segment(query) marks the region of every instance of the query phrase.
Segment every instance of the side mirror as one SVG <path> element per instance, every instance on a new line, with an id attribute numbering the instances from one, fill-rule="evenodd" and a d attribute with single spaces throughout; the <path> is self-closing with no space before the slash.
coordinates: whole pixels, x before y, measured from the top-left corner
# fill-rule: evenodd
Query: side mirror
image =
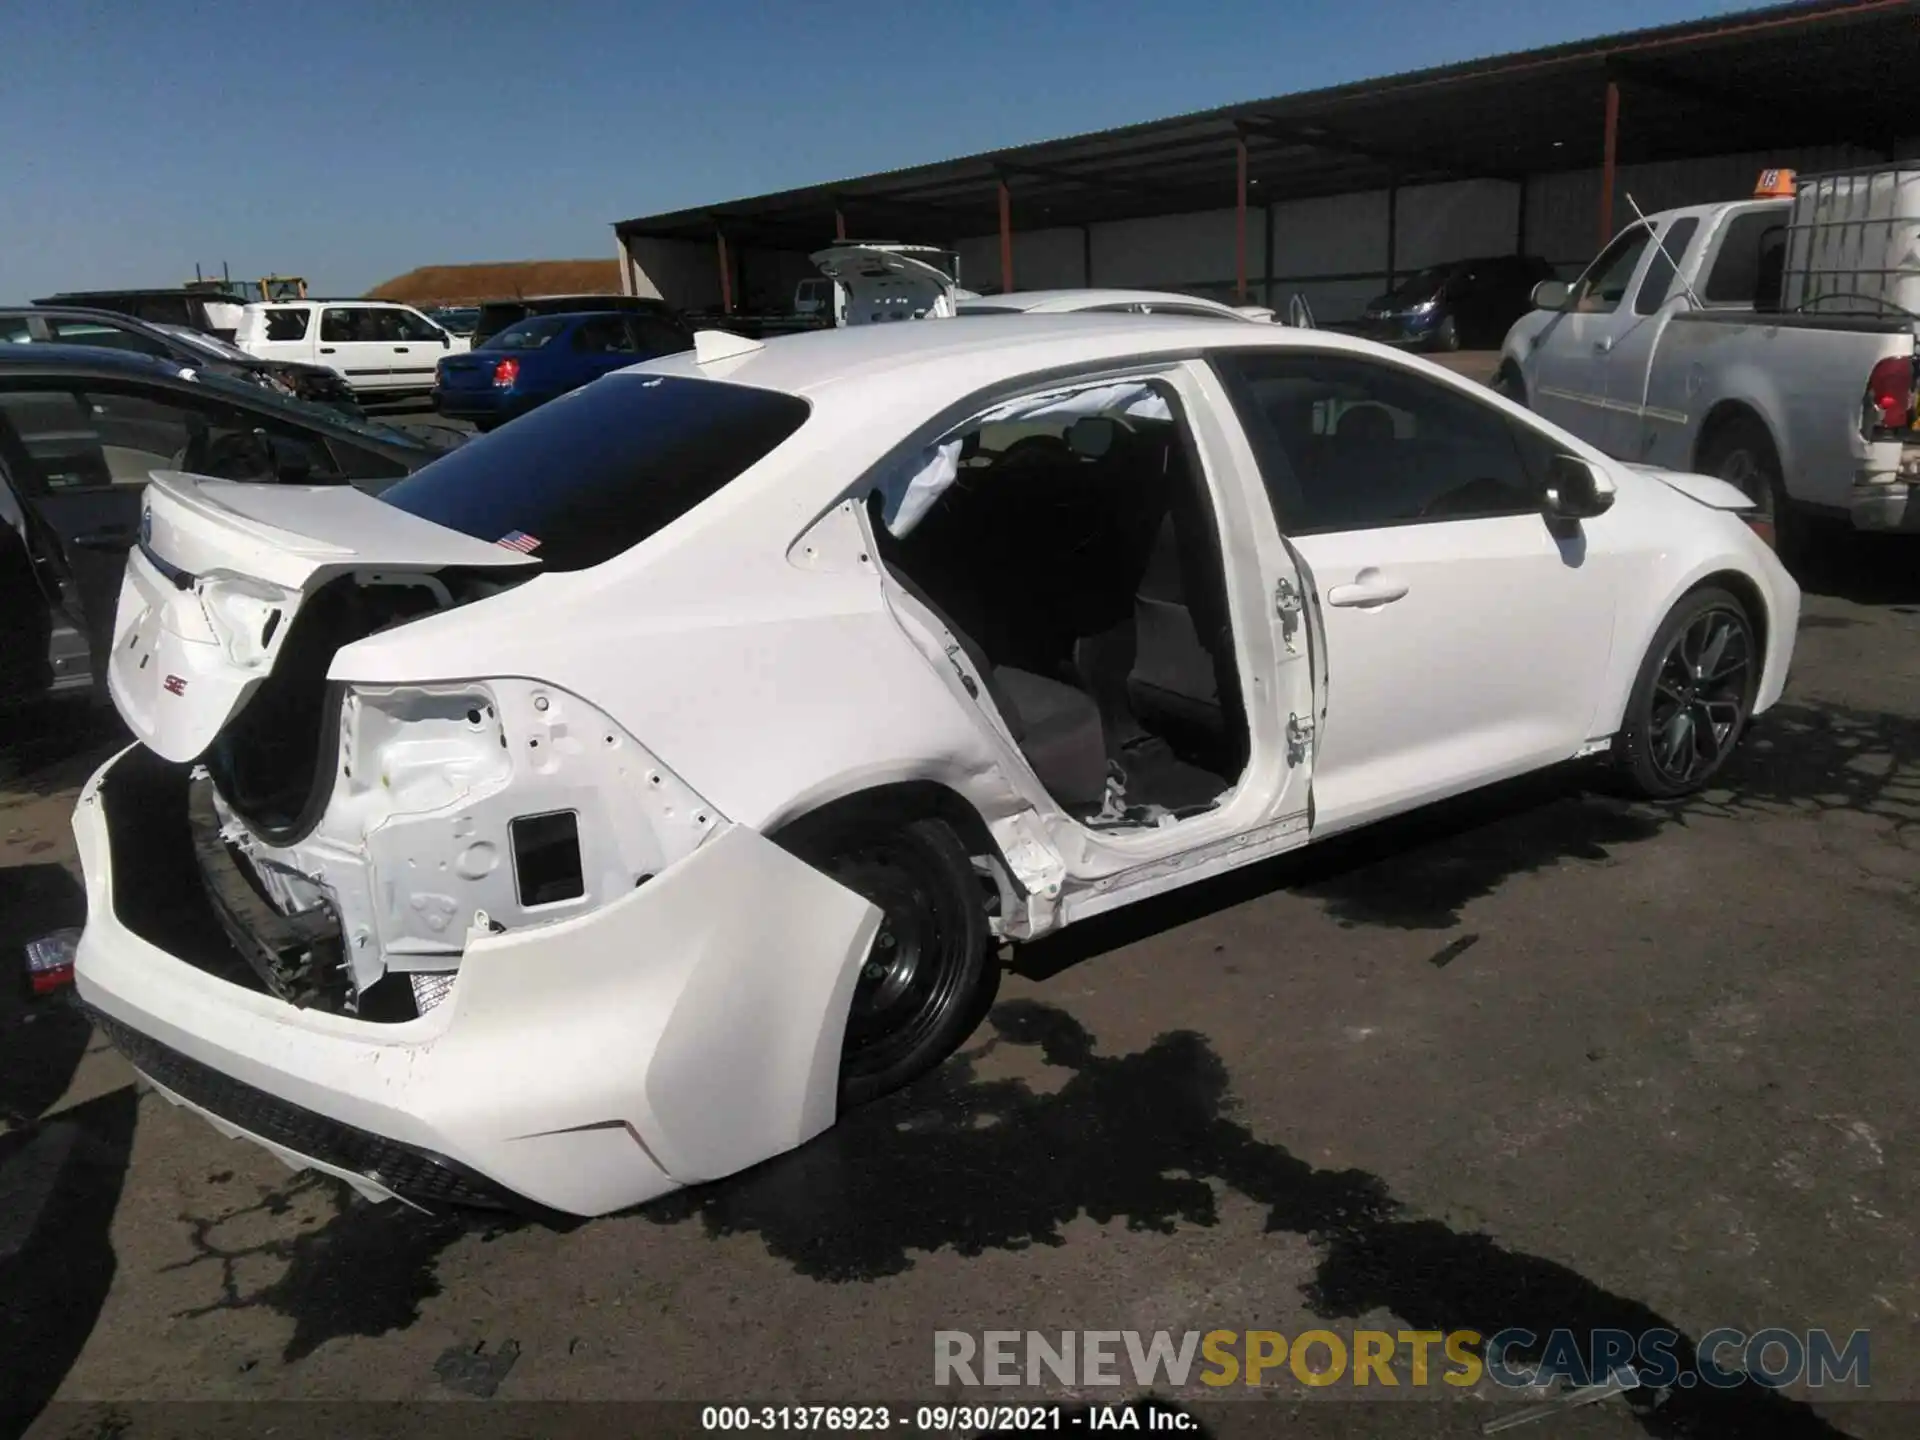
<path id="1" fill-rule="evenodd" d="M 1549 522 L 1575 522 L 1605 513 L 1615 500 L 1615 489 L 1611 479 L 1591 463 L 1570 454 L 1556 454 L 1550 465 L 1543 497 L 1542 510 Z"/>
<path id="2" fill-rule="evenodd" d="M 439 334 L 440 343 L 443 349 L 450 349 L 451 342 L 451 338 L 448 332 L 441 330 Z"/>
<path id="3" fill-rule="evenodd" d="M 1557 280 L 1542 280 L 1533 287 L 1530 298 L 1533 308 L 1540 310 L 1557 311 L 1564 309 L 1570 294 L 1569 286 L 1564 282 Z"/>

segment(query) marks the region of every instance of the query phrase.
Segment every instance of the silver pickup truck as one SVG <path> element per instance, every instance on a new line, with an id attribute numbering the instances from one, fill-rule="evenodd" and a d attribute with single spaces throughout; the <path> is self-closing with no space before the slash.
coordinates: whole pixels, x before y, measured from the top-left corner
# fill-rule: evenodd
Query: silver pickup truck
<path id="1" fill-rule="evenodd" d="M 1780 313 L 1782 271 L 1794 200 L 1762 199 L 1678 208 L 1637 219 L 1614 239 L 1571 286 L 1549 280 L 1535 289 L 1534 308 L 1506 336 L 1495 385 L 1517 400 L 1621 460 L 1719 476 L 1742 487 L 1773 526 L 1784 558 L 1804 553 L 1820 516 L 1864 530 L 1920 532 L 1920 428 L 1916 428 L 1915 318 L 1881 303 L 1857 306 L 1859 313 Z"/>

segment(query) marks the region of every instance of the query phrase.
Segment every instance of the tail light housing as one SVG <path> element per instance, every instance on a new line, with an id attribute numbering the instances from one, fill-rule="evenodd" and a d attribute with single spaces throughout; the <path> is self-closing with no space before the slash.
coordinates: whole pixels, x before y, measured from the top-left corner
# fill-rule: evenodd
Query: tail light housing
<path id="1" fill-rule="evenodd" d="M 1916 383 L 1915 362 L 1912 358 L 1895 356 L 1884 359 L 1876 364 L 1870 374 L 1863 403 L 1863 431 L 1870 436 L 1891 431 L 1907 431 L 1913 428 Z"/>
<path id="2" fill-rule="evenodd" d="M 519 361 L 511 357 L 500 359 L 494 366 L 492 384 L 497 388 L 511 388 L 517 379 L 520 369 Z"/>

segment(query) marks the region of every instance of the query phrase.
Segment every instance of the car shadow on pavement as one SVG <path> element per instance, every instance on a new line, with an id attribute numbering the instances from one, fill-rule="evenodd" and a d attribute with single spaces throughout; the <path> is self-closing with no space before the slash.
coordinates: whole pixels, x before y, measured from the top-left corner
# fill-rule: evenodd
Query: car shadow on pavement
<path id="1" fill-rule="evenodd" d="M 13 796 L 46 796 L 77 787 L 114 750 L 128 743 L 130 738 L 115 711 L 72 701 L 0 715 L 0 787 Z"/>
<path id="2" fill-rule="evenodd" d="M 1627 800 L 1606 792 L 1604 768 L 1572 765 L 1478 791 L 1093 919 L 1016 950 L 1012 969 L 1031 979 L 1047 979 L 1080 962 L 1280 889 L 1315 898 L 1339 924 L 1441 931 L 1459 928 L 1464 908 L 1515 877 L 1571 861 L 1598 862 L 1697 816 L 1737 817 L 1844 809 L 1882 817 L 1896 827 L 1920 813 L 1920 719 L 1831 705 L 1780 704 L 1757 721 L 1716 786 L 1696 797 L 1660 804 Z"/>
<path id="3" fill-rule="evenodd" d="M 1137 1054 L 1102 1056 L 1092 1035 L 1072 1015 L 1038 1002 L 1018 999 L 995 1006 L 989 1038 L 908 1090 L 851 1112 L 817 1141 L 730 1179 L 670 1196 L 638 1212 L 656 1225 L 698 1220 L 714 1238 L 751 1232 L 799 1274 L 829 1283 L 871 1282 L 912 1269 L 916 1255 L 949 1250 L 964 1256 L 1067 1244 L 1063 1228 L 1080 1217 L 1156 1233 L 1221 1223 L 1216 1186 L 1230 1189 L 1265 1207 L 1267 1235 L 1305 1237 L 1319 1252 L 1304 1298 L 1312 1312 L 1329 1320 L 1389 1312 L 1411 1328 L 1492 1334 L 1519 1326 L 1544 1339 L 1556 1330 L 1672 1331 L 1681 1373 L 1695 1360 L 1694 1344 L 1678 1324 L 1556 1262 L 1506 1248 L 1490 1237 L 1410 1214 L 1378 1177 L 1362 1171 L 1320 1169 L 1232 1120 L 1228 1070 L 1204 1038 L 1192 1032 L 1165 1033 Z M 1755 1384 L 1732 1389 L 1674 1388 L 1665 1393 L 1632 1392 L 1625 1401 L 1654 1436 L 1838 1436 L 1810 1407 Z M 1068 1078 L 1057 1089 L 1035 1090 L 1019 1079 L 979 1079 L 977 1062 L 1006 1046 L 1029 1047 Z"/>
<path id="4" fill-rule="evenodd" d="M 91 1025 L 70 1000 L 70 991 L 32 999 L 27 993 L 24 948 L 30 940 L 62 928 L 79 926 L 85 918 L 85 903 L 82 888 L 66 868 L 56 864 L 32 863 L 0 867 L 0 1125 L 10 1130 L 33 1123 L 64 1094 L 91 1040 Z"/>
<path id="5" fill-rule="evenodd" d="M 1796 568 L 1795 577 L 1807 593 L 1843 599 L 1866 605 L 1920 605 L 1920 536 L 1866 534 L 1835 529 L 1823 537 L 1804 563 Z"/>

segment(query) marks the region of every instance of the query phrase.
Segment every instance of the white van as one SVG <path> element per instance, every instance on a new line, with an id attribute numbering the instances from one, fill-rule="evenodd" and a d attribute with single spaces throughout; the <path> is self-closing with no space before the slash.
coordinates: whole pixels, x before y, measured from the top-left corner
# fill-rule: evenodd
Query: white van
<path id="1" fill-rule="evenodd" d="M 410 306 L 390 302 L 301 300 L 246 304 L 235 332 L 235 343 L 257 358 L 318 364 L 335 370 L 362 397 L 392 398 L 403 394 L 426 394 L 433 389 L 438 362 L 448 354 L 467 352 L 471 342 L 450 333 Z"/>

